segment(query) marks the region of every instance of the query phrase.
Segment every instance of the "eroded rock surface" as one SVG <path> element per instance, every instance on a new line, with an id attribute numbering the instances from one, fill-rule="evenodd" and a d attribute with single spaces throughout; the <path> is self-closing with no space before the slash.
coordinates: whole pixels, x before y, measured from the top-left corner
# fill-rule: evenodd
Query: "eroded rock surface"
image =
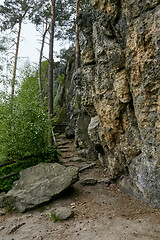
<path id="1" fill-rule="evenodd" d="M 123 1 L 117 0 L 92 0 L 93 8 L 88 12 L 82 13 L 79 18 L 81 61 L 81 74 L 76 81 L 76 88 L 81 96 L 81 102 L 83 113 L 85 108 L 85 120 L 82 113 L 78 117 L 76 133 L 76 142 L 82 147 L 90 146 L 89 141 L 92 143 L 96 150 L 99 158 L 107 168 L 111 178 L 118 178 L 123 175 L 124 177 L 120 184 L 124 190 L 145 201 L 150 203 L 156 207 L 160 207 L 160 147 L 159 143 L 160 137 L 160 1 L 156 0 L 154 1 L 148 0 L 144 2 L 139 0 L 134 1 L 128 0 Z M 82 133 L 82 128 L 87 137 L 87 144 Z"/>
<path id="2" fill-rule="evenodd" d="M 20 180 L 16 181 L 13 188 L 7 193 L 6 198 L 7 203 L 14 206 L 18 211 L 23 212 L 27 210 L 35 207 L 43 203 L 47 202 L 59 194 L 71 185 L 75 183 L 78 179 L 78 168 L 73 166 L 67 167 L 63 166 L 57 163 L 51 164 L 53 163 L 42 163 L 38 165 L 24 170 L 20 172 Z"/>

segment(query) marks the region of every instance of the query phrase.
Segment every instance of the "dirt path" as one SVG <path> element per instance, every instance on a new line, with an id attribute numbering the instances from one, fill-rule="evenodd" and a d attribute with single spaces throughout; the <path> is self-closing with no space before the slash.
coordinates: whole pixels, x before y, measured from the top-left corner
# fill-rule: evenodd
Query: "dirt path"
<path id="1" fill-rule="evenodd" d="M 108 187 L 103 183 L 99 183 L 95 186 L 82 186 L 81 183 L 82 179 L 89 177 L 93 177 L 100 181 L 105 177 L 105 171 L 100 167 L 95 166 L 95 167 L 85 170 L 80 173 L 80 180 L 69 190 L 60 197 L 47 205 L 35 210 L 22 214 L 12 213 L 14 214 L 8 213 L 4 216 L 0 216 L 0 240 L 63 240 L 126 240 L 160 240 L 160 211 L 143 204 L 118 190 L 116 186 L 112 184 Z M 90 163 L 78 157 L 72 141 L 69 142 L 64 139 L 60 139 L 62 144 L 60 147 L 63 153 L 61 160 L 63 162 L 67 165 L 73 164 L 82 167 Z M 74 214 L 74 218 L 68 220 L 63 222 L 53 222 L 50 218 L 50 211 L 62 206 L 68 206 L 73 208 Z"/>

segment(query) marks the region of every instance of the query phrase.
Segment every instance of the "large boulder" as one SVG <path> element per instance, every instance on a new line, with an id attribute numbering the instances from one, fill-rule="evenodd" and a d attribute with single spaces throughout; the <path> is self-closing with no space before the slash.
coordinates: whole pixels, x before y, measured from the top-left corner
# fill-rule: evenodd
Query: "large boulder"
<path id="1" fill-rule="evenodd" d="M 13 188 L 7 193 L 6 198 L 7 203 L 16 208 L 19 212 L 23 212 L 29 209 L 34 208 L 39 205 L 43 203 L 47 202 L 59 194 L 71 185 L 75 183 L 78 179 L 78 168 L 72 166 L 68 167 L 63 166 L 57 163 L 40 163 L 39 165 L 26 169 L 20 172 L 20 180 L 16 181 Z"/>

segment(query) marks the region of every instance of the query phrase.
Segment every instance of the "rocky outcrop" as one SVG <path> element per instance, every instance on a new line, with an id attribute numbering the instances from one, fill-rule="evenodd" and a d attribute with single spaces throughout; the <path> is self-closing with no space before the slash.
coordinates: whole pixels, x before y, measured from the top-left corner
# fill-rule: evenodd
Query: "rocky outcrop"
<path id="1" fill-rule="evenodd" d="M 159 146 L 160 132 L 160 43 L 160 0 L 148 0 L 144 2 L 139 0 L 133 1 L 129 0 L 91 0 L 93 7 L 87 12 L 81 13 L 79 17 L 81 61 L 80 77 L 77 77 L 76 85 L 76 89 L 81 97 L 81 107 L 85 113 L 86 121 L 82 115 L 79 116 L 85 123 L 77 121 L 78 125 L 85 125 L 84 131 L 87 135 L 87 141 L 91 141 L 97 153 L 99 158 L 107 168 L 110 178 L 118 178 L 123 175 L 124 177 L 120 183 L 121 188 L 141 199 L 157 207 L 160 207 L 160 150 Z M 77 142 L 85 146 L 85 138 L 80 139 L 82 126 L 76 130 Z"/>
<path id="2" fill-rule="evenodd" d="M 7 203 L 10 207 L 12 206 L 16 208 L 19 212 L 23 212 L 29 209 L 34 208 L 38 206 L 43 203 L 45 203 L 55 197 L 71 185 L 75 183 L 78 179 L 78 168 L 74 167 L 66 167 L 61 165 L 57 163 L 51 164 L 53 163 L 42 163 L 35 166 L 24 170 L 20 172 L 20 179 L 14 183 L 14 187 L 6 194 L 5 199 L 5 206 Z"/>

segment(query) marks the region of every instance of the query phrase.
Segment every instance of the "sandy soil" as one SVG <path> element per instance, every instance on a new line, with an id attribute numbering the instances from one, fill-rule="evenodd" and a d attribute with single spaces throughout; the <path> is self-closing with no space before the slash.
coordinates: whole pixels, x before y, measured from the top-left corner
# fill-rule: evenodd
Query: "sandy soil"
<path id="1" fill-rule="evenodd" d="M 89 177 L 93 177 L 98 180 L 103 179 L 106 175 L 104 169 L 96 166 L 82 172 L 80 175 L 80 179 L 73 187 L 69 189 L 60 197 L 48 204 L 38 209 L 23 214 L 17 213 L 8 213 L 3 216 L 0 216 L 0 240 L 63 240 L 126 240 L 160 240 L 160 210 L 157 210 L 142 203 L 123 193 L 117 188 L 115 184 L 111 184 L 108 188 L 104 183 L 99 183 L 95 186 L 82 186 L 81 183 L 82 179 Z M 50 217 L 50 212 L 61 206 L 73 207 L 74 217 L 62 222 L 53 222 Z M 73 155 L 73 144 L 69 143 L 70 155 Z M 74 164 L 84 165 L 87 163 L 82 161 Z M 64 152 L 65 158 L 69 152 Z"/>

